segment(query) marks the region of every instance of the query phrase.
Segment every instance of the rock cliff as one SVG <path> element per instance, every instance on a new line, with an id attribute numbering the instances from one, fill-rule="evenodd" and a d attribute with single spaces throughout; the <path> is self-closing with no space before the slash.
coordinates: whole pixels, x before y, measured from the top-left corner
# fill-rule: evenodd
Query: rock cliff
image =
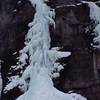
<path id="1" fill-rule="evenodd" d="M 52 47 L 62 47 L 61 50 L 64 51 L 69 51 L 73 54 L 67 59 L 61 59 L 60 62 L 65 64 L 65 69 L 61 72 L 61 76 L 58 78 L 54 80 L 55 86 L 56 87 L 62 91 L 66 92 L 70 90 L 73 90 L 79 93 L 88 98 L 88 100 L 100 100 L 100 84 L 98 80 L 98 75 L 94 72 L 97 71 L 94 67 L 94 55 L 95 53 L 90 44 L 91 38 L 92 37 L 88 38 L 89 37 L 85 30 L 88 26 L 89 27 L 91 32 L 92 29 L 90 27 L 93 27 L 93 23 L 90 19 L 89 12 L 90 10 L 87 4 L 80 3 L 80 0 L 49 0 L 51 1 L 47 4 L 50 5 L 55 9 L 56 13 L 56 18 L 55 20 L 56 24 L 56 28 L 54 29 L 50 26 L 51 36 L 52 42 L 51 43 Z M 16 64 L 17 60 L 16 59 L 18 56 L 18 51 L 22 48 L 24 47 L 24 41 L 28 28 L 28 23 L 31 22 L 33 15 L 34 17 L 35 10 L 31 5 L 29 1 L 27 0 L 1 0 L 0 3 L 0 54 L 0 58 L 3 62 L 1 63 L 2 67 L 1 71 L 3 82 L 3 88 L 4 90 L 4 88 L 8 82 L 8 77 L 10 77 L 16 73 L 19 73 L 17 72 L 13 72 L 10 68 L 11 66 Z M 14 89 L 6 93 L 3 92 L 3 90 L 2 91 L 2 96 L 1 100 L 13 100 L 22 93 L 18 88 L 14 88 Z M 34 13 L 32 13 L 33 11 L 34 9 Z M 98 5 L 100 5 L 99 2 Z"/>

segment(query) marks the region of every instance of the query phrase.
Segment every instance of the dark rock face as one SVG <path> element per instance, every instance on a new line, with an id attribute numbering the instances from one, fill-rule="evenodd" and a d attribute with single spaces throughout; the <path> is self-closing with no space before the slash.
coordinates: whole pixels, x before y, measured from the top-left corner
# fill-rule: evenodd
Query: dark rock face
<path id="1" fill-rule="evenodd" d="M 66 77 L 65 81 L 69 82 L 70 81 L 74 86 L 74 82 L 77 86 L 77 83 L 84 84 L 84 86 L 88 81 L 93 80 L 94 80 L 93 62 L 93 53 L 90 47 L 90 41 L 86 35 L 85 32 L 85 27 L 90 24 L 89 13 L 89 9 L 87 5 L 80 5 L 82 6 L 78 6 L 72 7 L 74 6 L 58 8 L 56 11 L 57 12 L 56 21 L 56 29 L 54 33 L 56 35 L 55 37 L 59 35 L 59 39 L 58 39 L 54 41 L 59 42 L 55 44 L 57 45 L 57 44 L 64 47 L 63 50 L 71 51 L 72 54 L 70 58 L 69 57 L 68 65 L 64 68 L 66 69 L 65 73 L 66 73 L 65 77 Z M 84 14 L 84 17 L 80 17 L 81 13 Z M 79 11 L 78 9 L 80 9 L 80 13 Z M 65 83 L 65 85 L 69 85 L 67 84 Z M 72 84 L 71 87 L 73 88 Z M 60 12 L 61 10 L 61 14 Z M 80 74 L 81 72 L 81 76 Z M 66 88 L 65 86 L 64 88 Z M 59 40 L 61 41 L 58 41 Z M 86 80 L 86 83 L 85 82 Z"/>
<path id="2" fill-rule="evenodd" d="M 50 0 L 52 4 L 53 3 L 55 6 L 59 6 L 68 5 L 75 4 L 81 1 L 82 0 Z"/>
<path id="3" fill-rule="evenodd" d="M 91 26 L 91 21 L 89 17 L 89 7 L 85 4 L 77 5 L 77 3 L 81 1 L 79 0 L 50 0 L 49 4 L 53 7 L 55 7 L 56 13 L 56 29 L 52 29 L 52 27 L 50 28 L 52 41 L 51 43 L 52 47 L 62 47 L 61 51 L 71 51 L 72 55 L 69 58 L 65 59 L 61 59 L 61 63 L 66 63 L 68 64 L 64 66 L 65 68 L 61 73 L 61 74 L 60 78 L 56 79 L 55 86 L 62 91 L 66 92 L 70 90 L 74 90 L 77 92 L 82 94 L 88 98 L 88 100 L 100 100 L 100 95 L 99 97 L 100 90 L 100 86 L 97 82 L 97 78 L 94 72 L 93 54 L 94 54 L 92 49 L 90 45 L 90 40 L 86 34 L 85 33 L 85 29 L 87 26 Z M 4 88 L 8 81 L 7 77 L 9 76 L 9 77 L 15 74 L 15 72 L 12 72 L 10 69 L 11 66 L 16 64 L 17 60 L 15 59 L 18 57 L 18 53 L 14 55 L 13 54 L 14 52 L 18 52 L 20 49 L 24 47 L 24 43 L 25 35 L 27 32 L 28 28 L 28 24 L 32 19 L 34 15 L 35 11 L 28 0 L 21 0 L 21 2 L 18 1 L 20 0 L 1 0 L 0 3 L 0 59 L 4 61 L 2 64 L 2 70 L 3 86 Z M 22 93 L 18 88 L 14 88 L 14 89 L 5 94 L 2 91 L 2 96 L 1 100 L 13 100 L 17 97 Z M 75 4 L 74 6 L 72 5 Z"/>
<path id="4" fill-rule="evenodd" d="M 63 5 L 62 3 L 60 7 L 56 8 L 56 29 L 55 29 L 53 34 L 55 38 L 52 39 L 52 46 L 57 46 L 64 47 L 60 50 L 67 51 L 71 51 L 72 54 L 71 55 L 68 59 L 62 59 L 63 64 L 64 63 L 67 63 L 64 70 L 61 73 L 61 77 L 54 83 L 56 84 L 55 86 L 62 91 L 66 92 L 69 90 L 74 90 L 82 94 L 90 100 L 99 100 L 100 98 L 99 94 L 100 92 L 100 83 L 97 82 L 99 76 L 95 73 L 95 71 L 97 72 L 98 71 L 94 69 L 94 65 L 95 66 L 93 62 L 94 56 L 94 52 L 90 44 L 91 38 L 86 34 L 85 29 L 87 27 L 92 26 L 91 21 L 89 15 L 89 8 L 87 4 L 75 5 L 76 6 L 71 5 L 61 6 Z M 58 2 L 60 2 L 59 0 Z"/>
<path id="5" fill-rule="evenodd" d="M 21 0 L 20 4 L 19 2 L 18 4 L 18 0 L 1 0 L 0 3 L 1 4 L 0 8 L 1 6 L 0 11 L 0 49 L 1 47 L 0 52 L 0 57 L 3 57 L 6 51 L 7 52 L 11 47 L 11 50 L 16 51 L 14 50 L 20 49 L 21 46 L 17 46 L 19 45 L 17 44 L 22 45 L 21 41 L 19 44 L 18 39 L 20 39 L 20 37 L 25 35 L 26 32 L 25 31 L 26 28 L 28 28 L 27 26 L 28 22 L 30 22 L 32 17 L 31 16 L 33 15 L 32 11 L 32 7 L 30 6 L 29 1 L 25 0 Z M 23 40 L 24 42 L 24 37 Z"/>

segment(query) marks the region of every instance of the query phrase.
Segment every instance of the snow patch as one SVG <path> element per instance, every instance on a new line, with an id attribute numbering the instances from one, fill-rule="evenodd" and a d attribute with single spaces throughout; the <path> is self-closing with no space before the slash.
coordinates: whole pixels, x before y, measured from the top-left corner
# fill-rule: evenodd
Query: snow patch
<path id="1" fill-rule="evenodd" d="M 94 43 L 97 43 L 98 41 L 99 45 L 93 45 L 93 47 L 100 48 L 100 9 L 96 4 L 92 2 L 87 2 L 85 3 L 89 3 L 88 4 L 90 8 L 90 16 L 91 20 L 95 21 L 95 24 L 97 24 L 94 30 L 96 37 L 94 39 Z"/>

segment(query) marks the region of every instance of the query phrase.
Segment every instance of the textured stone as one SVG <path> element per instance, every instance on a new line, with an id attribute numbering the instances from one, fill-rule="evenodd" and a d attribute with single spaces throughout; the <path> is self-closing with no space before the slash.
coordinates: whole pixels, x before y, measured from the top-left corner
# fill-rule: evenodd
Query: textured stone
<path id="1" fill-rule="evenodd" d="M 54 36 L 52 40 L 52 46 L 59 46 L 64 47 L 60 50 L 67 51 L 71 51 L 72 55 L 69 58 L 60 60 L 63 63 L 67 63 L 64 70 L 61 73 L 61 77 L 56 80 L 55 85 L 58 88 L 62 91 L 66 92 L 69 90 L 76 90 L 76 92 L 80 93 L 88 98 L 88 100 L 93 100 L 95 97 L 95 100 L 99 100 L 100 98 L 99 94 L 100 84 L 97 80 L 98 76 L 99 75 L 94 72 L 96 71 L 97 73 L 97 69 L 94 69 L 94 51 L 90 45 L 91 39 L 85 32 L 85 28 L 90 26 L 92 27 L 91 21 L 89 15 L 89 10 L 90 10 L 87 4 L 75 5 L 70 5 L 62 6 L 63 4 L 60 5 L 60 6 L 56 8 L 56 28 L 53 32 Z M 61 2 L 59 0 L 57 1 Z"/>

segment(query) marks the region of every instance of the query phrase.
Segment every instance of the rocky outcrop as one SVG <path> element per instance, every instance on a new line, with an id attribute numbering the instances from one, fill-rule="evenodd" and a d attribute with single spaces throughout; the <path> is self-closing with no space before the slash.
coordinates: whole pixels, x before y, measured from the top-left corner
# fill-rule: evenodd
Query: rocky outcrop
<path id="1" fill-rule="evenodd" d="M 65 5 L 61 4 L 56 6 L 56 29 L 55 29 L 53 34 L 55 38 L 52 39 L 53 45 L 53 46 L 57 46 L 64 47 L 60 50 L 67 51 L 71 51 L 72 54 L 71 55 L 69 59 L 62 59 L 61 63 L 67 63 L 67 65 L 65 65 L 65 69 L 61 72 L 61 76 L 60 77 L 55 83 L 56 83 L 56 87 L 65 92 L 66 92 L 69 90 L 74 90 L 82 94 L 90 100 L 99 100 L 100 98 L 99 94 L 100 90 L 99 76 L 97 72 L 97 69 L 95 69 L 94 55 L 95 55 L 94 49 L 91 46 L 91 42 L 93 38 L 94 37 L 89 36 L 89 31 L 87 32 L 84 30 L 88 27 L 92 27 L 90 28 L 90 32 L 92 32 L 93 25 L 91 20 L 90 17 L 89 9 L 88 4 L 84 3 L 75 4 L 75 2 L 72 2 L 74 3 L 70 5 L 68 4 Z M 60 2 L 59 0 L 57 1 Z"/>

